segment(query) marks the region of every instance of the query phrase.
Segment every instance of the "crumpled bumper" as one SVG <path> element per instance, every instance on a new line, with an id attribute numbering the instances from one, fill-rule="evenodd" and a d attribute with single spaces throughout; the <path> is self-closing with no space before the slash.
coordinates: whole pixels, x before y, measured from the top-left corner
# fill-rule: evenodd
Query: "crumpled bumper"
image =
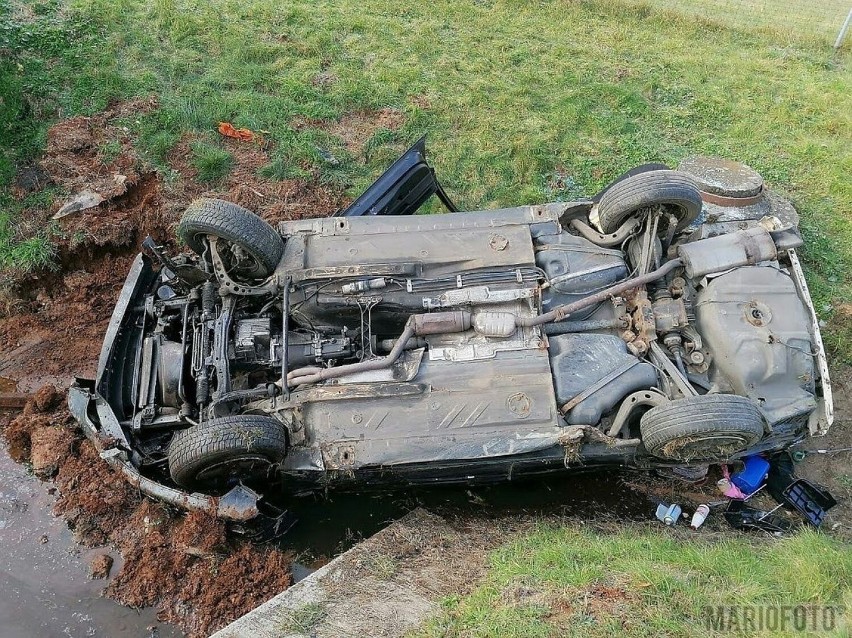
<path id="1" fill-rule="evenodd" d="M 142 475 L 130 460 L 129 453 L 118 445 L 120 441 L 101 430 L 100 415 L 115 419 L 109 404 L 82 380 L 77 379 L 69 390 L 68 399 L 69 409 L 76 420 L 80 423 L 87 438 L 92 442 L 102 459 L 121 473 L 126 480 L 146 495 L 182 509 L 202 511 L 225 520 L 241 522 L 253 519 L 259 515 L 258 504 L 259 494 L 242 485 L 238 485 L 220 498 L 196 492 L 191 493 L 180 489 L 163 485 Z"/>

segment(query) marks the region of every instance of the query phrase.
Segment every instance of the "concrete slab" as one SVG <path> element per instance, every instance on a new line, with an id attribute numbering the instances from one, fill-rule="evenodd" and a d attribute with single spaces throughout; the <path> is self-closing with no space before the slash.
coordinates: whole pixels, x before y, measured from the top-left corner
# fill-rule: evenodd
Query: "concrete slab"
<path id="1" fill-rule="evenodd" d="M 212 638 L 353 638 L 365 636 L 393 638 L 403 635 L 438 612 L 440 598 L 456 590 L 461 582 L 472 582 L 483 569 L 487 547 L 492 545 L 499 533 L 490 538 L 476 537 L 455 529 L 440 517 L 419 508 L 338 557 L 306 578 L 216 633 Z"/>

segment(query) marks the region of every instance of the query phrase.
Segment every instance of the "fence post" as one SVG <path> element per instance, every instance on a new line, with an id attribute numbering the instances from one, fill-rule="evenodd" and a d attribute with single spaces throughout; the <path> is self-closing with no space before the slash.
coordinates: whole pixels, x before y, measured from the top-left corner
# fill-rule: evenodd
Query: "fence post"
<path id="1" fill-rule="evenodd" d="M 852 19 L 852 9 L 850 9 L 834 44 L 834 49 L 838 50 L 841 46 L 850 23 L 850 19 Z"/>

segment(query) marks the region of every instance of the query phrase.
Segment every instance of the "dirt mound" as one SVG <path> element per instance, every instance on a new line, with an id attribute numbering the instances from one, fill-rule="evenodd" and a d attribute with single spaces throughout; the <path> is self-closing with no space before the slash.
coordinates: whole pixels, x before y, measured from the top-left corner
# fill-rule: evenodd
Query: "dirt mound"
<path id="1" fill-rule="evenodd" d="M 120 125 L 117 120 L 133 115 L 138 116 L 157 107 L 155 99 L 148 99 L 122 103 L 94 117 L 76 117 L 59 122 L 48 130 L 46 151 L 40 165 L 54 183 L 71 193 L 86 189 L 100 194 L 105 201 L 125 194 L 132 185 L 138 183 L 143 169 L 136 157 L 127 127 Z"/>
<path id="2" fill-rule="evenodd" d="M 46 387 L 31 398 L 20 415 L 4 427 L 3 434 L 19 462 L 31 462 L 34 469 L 43 476 L 55 473 L 54 483 L 58 494 L 54 513 L 65 517 L 79 543 L 91 547 L 113 545 L 124 557 L 120 568 L 107 585 L 104 594 L 123 604 L 135 607 L 155 606 L 162 621 L 177 624 L 190 636 L 206 636 L 288 587 L 292 581 L 290 570 L 292 556 L 279 550 L 261 547 L 229 538 L 222 521 L 200 512 L 182 513 L 140 496 L 119 474 L 99 458 L 94 448 L 81 434 L 63 407 L 44 414 L 43 407 L 55 406 L 56 388 Z M 110 556 L 98 555 L 90 568 L 94 578 L 107 578 L 112 566 Z"/>
<path id="3" fill-rule="evenodd" d="M 16 313 L 0 319 L 0 351 L 4 354 L 0 363 L 0 375 L 17 379 L 21 391 L 32 392 L 46 382 L 67 388 L 73 376 L 93 376 L 102 339 L 126 273 L 132 260 L 132 256 L 104 253 L 86 263 L 81 259 L 79 265 L 70 265 L 69 270 L 46 273 L 31 279 L 31 285 L 24 290 L 19 299 Z"/>
<path id="4" fill-rule="evenodd" d="M 75 441 L 76 452 L 66 459 L 59 469 L 54 481 L 59 494 L 55 509 L 56 513 L 65 517 L 79 542 L 87 546 L 94 547 L 106 544 L 112 536 L 118 534 L 128 520 L 128 516 L 141 501 L 139 494 L 117 473 L 100 459 L 94 447 L 87 440 L 80 440 L 79 435 Z"/>
<path id="5" fill-rule="evenodd" d="M 41 427 L 34 430 L 31 435 L 31 449 L 30 458 L 33 470 L 36 475 L 43 478 L 48 478 L 54 476 L 61 465 L 71 454 L 73 442 L 73 436 L 65 426 L 53 426 L 51 427 Z"/>
<path id="6" fill-rule="evenodd" d="M 213 197 L 233 202 L 251 210 L 271 223 L 300 218 L 329 216 L 347 204 L 350 200 L 340 191 L 321 187 L 317 184 L 300 179 L 271 180 L 260 177 L 258 171 L 270 162 L 269 146 L 261 141 L 248 142 L 225 138 L 221 140 L 224 149 L 230 153 L 233 159 L 232 168 L 220 183 L 206 185 L 198 181 L 198 170 L 192 163 L 192 145 L 196 140 L 195 136 L 185 135 L 171 151 L 167 159 L 170 166 L 182 176 L 183 181 L 180 187 L 180 197 L 188 202 L 198 197 Z"/>
<path id="7" fill-rule="evenodd" d="M 291 582 L 289 554 L 228 539 L 222 522 L 203 514 L 180 514 L 144 498 L 101 459 L 67 412 L 64 392 L 75 376 L 94 377 L 103 336 L 128 269 L 144 237 L 149 234 L 174 248 L 173 227 L 190 201 L 198 196 L 225 198 L 257 212 L 269 221 L 329 215 L 349 202 L 343 194 L 304 180 L 265 180 L 257 171 L 270 160 L 268 146 L 223 138 L 222 145 L 233 157 L 231 173 L 218 184 L 202 184 L 191 161 L 192 136 L 183 138 L 167 159 L 179 178 L 166 183 L 135 149 L 127 122 L 157 107 L 156 99 L 143 99 L 116 104 L 100 115 L 67 119 L 48 130 L 46 153 L 40 163 L 23 169 L 13 191 L 20 197 L 52 182 L 63 194 L 50 209 L 30 210 L 14 222 L 17 239 L 34 235 L 50 223 L 58 225 L 57 268 L 32 274 L 2 273 L 6 312 L 0 319 L 0 376 L 16 380 L 18 391 L 35 394 L 2 431 L 12 457 L 19 462 L 29 462 L 42 478 L 53 477 L 58 495 L 54 511 L 65 518 L 80 543 L 90 547 L 113 545 L 124 556 L 104 593 L 130 606 L 156 606 L 160 619 L 177 624 L 191 636 L 207 635 L 286 588 Z M 85 200 L 92 206 L 67 206 Z M 93 572 L 110 571 L 100 564 Z M 54 223 L 50 218 L 63 211 Z"/>
<path id="8" fill-rule="evenodd" d="M 34 394 L 31 404 L 31 410 L 40 413 L 48 413 L 53 411 L 63 403 L 64 395 L 55 386 L 49 385 L 45 385 Z"/>
<path id="9" fill-rule="evenodd" d="M 11 457 L 18 462 L 24 462 L 29 460 L 31 452 L 32 438 L 33 432 L 38 429 L 50 427 L 52 421 L 50 417 L 45 415 L 22 415 L 16 418 L 4 429 L 3 434 Z"/>
<path id="10" fill-rule="evenodd" d="M 108 554 L 99 554 L 91 561 L 90 566 L 91 577 L 94 579 L 103 579 L 108 578 L 113 565 L 114 559 Z"/>
<path id="11" fill-rule="evenodd" d="M 301 180 L 265 180 L 257 173 L 269 160 L 268 149 L 260 144 L 227 139 L 221 141 L 234 158 L 231 173 L 213 189 L 197 180 L 198 172 L 191 162 L 193 137 L 185 136 L 167 158 L 181 179 L 166 186 L 160 176 L 138 155 L 124 122 L 156 107 L 155 99 L 119 103 L 98 116 L 72 118 L 57 124 L 48 131 L 46 152 L 39 169 L 44 178 L 62 187 L 66 194 L 49 210 L 30 211 L 16 222 L 16 233 L 25 237 L 44 227 L 69 198 L 82 191 L 95 192 L 104 199 L 98 205 L 69 214 L 56 221 L 61 233 L 57 246 L 59 268 L 4 280 L 10 311 L 0 318 L 0 376 L 17 379 L 19 390 L 30 393 L 47 382 L 66 388 L 74 376 L 94 377 L 100 345 L 125 276 L 142 240 L 148 235 L 174 248 L 174 226 L 191 200 L 200 196 L 227 199 L 253 210 L 271 222 L 308 216 L 330 215 L 349 201 L 344 195 Z"/>
<path id="12" fill-rule="evenodd" d="M 178 624 L 192 636 L 206 636 L 211 631 L 222 627 L 253 609 L 261 601 L 267 600 L 293 583 L 289 568 L 293 557 L 276 549 L 261 549 L 246 543 L 227 555 L 203 560 L 195 559 L 176 593 L 161 604 L 158 611 L 158 618 L 164 621 Z"/>
<path id="13" fill-rule="evenodd" d="M 278 550 L 261 548 L 247 543 L 229 544 L 222 521 L 197 512 L 178 517 L 158 504 L 146 500 L 135 511 L 127 523 L 112 536 L 125 558 L 124 566 L 107 587 L 105 594 L 123 604 L 135 607 L 157 606 L 159 619 L 179 625 L 191 636 L 204 636 L 228 623 L 289 586 L 292 581 L 289 568 L 292 557 Z"/>
<path id="14" fill-rule="evenodd" d="M 157 101 L 151 98 L 118 103 L 103 113 L 90 117 L 77 117 L 62 121 L 49 129 L 45 153 L 39 165 L 30 169 L 41 177 L 37 180 L 26 180 L 27 184 L 54 183 L 62 193 L 51 208 L 30 210 L 16 221 L 16 233 L 25 236 L 40 231 L 55 215 L 62 237 L 58 244 L 59 259 L 65 264 L 84 248 L 91 255 L 92 249 L 103 248 L 114 249 L 135 246 L 143 233 L 165 229 L 171 220 L 160 218 L 163 211 L 159 180 L 152 168 L 142 161 L 134 149 L 127 122 L 157 107 Z"/>

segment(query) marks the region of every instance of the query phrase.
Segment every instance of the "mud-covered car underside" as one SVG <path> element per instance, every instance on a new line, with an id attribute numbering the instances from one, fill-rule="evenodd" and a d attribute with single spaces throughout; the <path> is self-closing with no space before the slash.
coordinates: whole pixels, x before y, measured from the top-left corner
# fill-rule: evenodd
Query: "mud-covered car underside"
<path id="1" fill-rule="evenodd" d="M 73 411 L 105 458 L 147 493 L 180 506 L 203 509 L 237 521 L 255 516 L 263 493 L 366 484 L 504 481 L 525 475 L 606 464 L 640 467 L 705 464 L 788 446 L 809 434 L 824 434 L 831 422 L 831 394 L 819 330 L 795 250 L 801 242 L 792 205 L 765 188 L 758 176 L 741 165 L 706 159 L 689 160 L 676 171 L 654 164 L 632 170 L 591 200 L 439 215 L 412 215 L 431 194 L 455 210 L 425 161 L 422 141 L 405 155 L 348 209 L 335 217 L 281 222 L 276 229 L 240 206 L 216 200 L 196 200 L 185 213 L 177 233 L 193 252 L 170 256 L 150 240 L 132 266 L 104 342 L 96 380 L 77 380 L 69 399 Z"/>

